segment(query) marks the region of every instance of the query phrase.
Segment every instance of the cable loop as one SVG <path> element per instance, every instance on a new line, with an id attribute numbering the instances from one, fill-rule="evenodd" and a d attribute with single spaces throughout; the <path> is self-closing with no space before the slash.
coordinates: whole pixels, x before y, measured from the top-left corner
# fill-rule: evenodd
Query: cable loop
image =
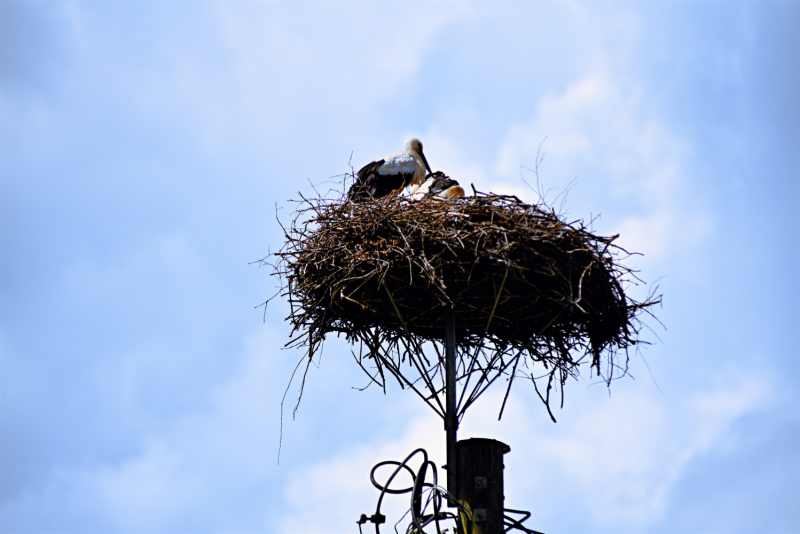
<path id="1" fill-rule="evenodd" d="M 370 472 L 370 480 L 374 487 L 381 491 L 392 494 L 401 494 L 409 492 L 413 490 L 416 477 L 413 471 L 406 464 L 392 460 L 386 460 L 388 461 L 383 461 L 375 465 Z M 377 469 L 385 465 L 395 465 L 405 469 L 409 473 L 412 478 L 412 486 L 402 489 L 394 489 L 388 488 L 388 485 L 391 481 L 394 475 L 388 481 L 386 486 L 383 486 L 376 481 L 374 476 Z"/>
<path id="2" fill-rule="evenodd" d="M 379 497 L 375 513 L 370 517 L 363 513 L 357 522 L 360 533 L 362 524 L 369 522 L 374 523 L 376 534 L 380 534 L 380 525 L 386 522 L 386 517 L 380 511 L 384 496 L 388 494 L 400 494 L 411 493 L 409 508 L 397 522 L 394 529 L 409 515 L 411 520 L 406 529 L 406 534 L 426 534 L 424 528 L 433 523 L 437 534 L 443 534 L 442 523 L 449 520 L 453 532 L 470 532 L 471 528 L 466 528 L 462 521 L 466 521 L 469 527 L 475 520 L 470 510 L 460 502 L 445 488 L 439 485 L 436 465 L 428 459 L 428 455 L 425 449 L 417 448 L 402 461 L 389 460 L 380 462 L 370 470 L 370 481 L 381 493 Z M 530 517 L 530 512 L 508 509 L 503 509 L 503 531 L 518 530 L 528 534 L 543 534 L 525 527 L 522 523 Z M 399 488 L 390 488 L 394 479 L 403 470 L 411 476 L 412 486 Z M 383 485 L 375 480 L 376 471 L 383 466 L 393 466 L 394 470 Z M 423 459 L 416 473 L 407 463 L 418 454 L 422 454 Z M 457 513 L 442 510 L 442 503 L 446 500 L 455 502 Z M 432 482 L 425 482 L 430 469 Z M 509 514 L 517 514 L 523 517 L 516 518 Z"/>

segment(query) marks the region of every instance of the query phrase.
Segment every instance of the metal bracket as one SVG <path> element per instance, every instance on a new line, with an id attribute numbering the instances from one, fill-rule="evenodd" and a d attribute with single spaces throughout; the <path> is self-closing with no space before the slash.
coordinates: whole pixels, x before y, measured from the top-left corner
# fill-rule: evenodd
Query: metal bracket
<path id="1" fill-rule="evenodd" d="M 386 518 L 383 514 L 377 513 L 369 517 L 365 514 L 361 514 L 360 518 L 356 523 L 360 525 L 364 524 L 368 521 L 372 522 L 376 524 L 380 524 L 384 523 Z"/>

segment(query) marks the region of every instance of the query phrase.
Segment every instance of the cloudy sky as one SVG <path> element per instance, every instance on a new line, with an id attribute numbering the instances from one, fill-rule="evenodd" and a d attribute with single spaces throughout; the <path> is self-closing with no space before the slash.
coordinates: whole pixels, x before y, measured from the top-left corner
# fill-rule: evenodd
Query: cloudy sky
<path id="1" fill-rule="evenodd" d="M 279 464 L 280 399 L 300 353 L 282 348 L 289 335 L 285 301 L 256 309 L 277 286 L 269 271 L 249 263 L 282 246 L 276 215 L 288 218 L 291 198 L 315 185 L 399 147 L 410 134 L 421 138 L 431 165 L 468 185 L 536 200 L 528 182 L 542 141 L 541 183 L 556 194 L 574 183 L 564 207 L 573 219 L 600 216 L 594 227 L 601 234 L 622 233 L 621 244 L 645 255 L 633 261 L 647 282 L 659 281 L 664 298 L 652 345 L 631 361 L 631 376 L 608 389 L 587 379 L 571 383 L 554 425 L 528 386 L 519 383 L 499 424 L 497 394 L 488 394 L 466 417 L 459 436 L 494 437 L 511 445 L 506 461 L 506 506 L 532 511 L 528 526 L 547 532 L 799 532 L 800 522 L 800 8 L 799 2 L 563 3 L 429 3 L 0 2 L 2 288 L 0 426 L 0 530 L 5 533 L 219 532 L 244 533 L 355 532 L 358 515 L 373 512 L 378 493 L 369 485 L 368 470 L 378 460 L 400 458 L 421 445 L 444 464 L 442 423 L 417 399 L 401 391 L 354 390 L 366 382 L 343 342 L 331 341 L 310 375 L 296 420 L 285 420 Z"/>

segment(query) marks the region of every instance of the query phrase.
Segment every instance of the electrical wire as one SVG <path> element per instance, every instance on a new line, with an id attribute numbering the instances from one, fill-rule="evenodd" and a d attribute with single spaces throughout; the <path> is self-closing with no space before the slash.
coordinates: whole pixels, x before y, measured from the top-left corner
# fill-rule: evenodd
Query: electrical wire
<path id="1" fill-rule="evenodd" d="M 438 485 L 438 472 L 435 464 L 428 459 L 427 450 L 418 447 L 402 461 L 388 460 L 377 463 L 370 471 L 370 482 L 381 492 L 373 516 L 362 514 L 357 522 L 360 534 L 363 534 L 362 525 L 371 521 L 375 526 L 375 534 L 380 534 L 380 525 L 386 522 L 386 516 L 380 512 L 384 496 L 411 493 L 409 508 L 394 525 L 395 533 L 400 534 L 396 528 L 410 514 L 411 521 L 405 531 L 406 534 L 427 534 L 424 528 L 433 523 L 437 534 L 442 534 L 450 529 L 442 529 L 442 522 L 451 521 L 455 522 L 453 533 L 471 533 L 471 528 L 465 529 L 462 517 L 471 525 L 474 520 L 472 512 L 443 487 Z M 504 531 L 518 530 L 528 534 L 544 534 L 526 527 L 521 524 L 531 516 L 530 512 L 510 509 L 504 509 L 503 519 Z M 402 470 L 411 476 L 412 486 L 396 488 L 391 486 L 395 478 Z M 377 470 L 385 466 L 396 466 L 384 484 L 378 482 L 375 475 Z M 460 513 L 456 514 L 442 510 L 443 499 L 454 503 Z M 422 462 L 416 473 L 408 464 L 418 454 L 422 454 Z M 433 482 L 426 482 L 429 468 Z M 514 518 L 506 513 L 523 515 L 521 518 Z"/>

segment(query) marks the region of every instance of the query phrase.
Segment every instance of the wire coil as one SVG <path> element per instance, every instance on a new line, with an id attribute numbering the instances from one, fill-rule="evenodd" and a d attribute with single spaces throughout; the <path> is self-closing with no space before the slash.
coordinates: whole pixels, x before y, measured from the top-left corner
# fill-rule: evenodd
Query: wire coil
<path id="1" fill-rule="evenodd" d="M 446 489 L 438 485 L 438 473 L 436 465 L 429 458 L 426 450 L 418 447 L 402 461 L 386 460 L 374 465 L 370 472 L 370 481 L 380 492 L 375 512 L 371 517 L 363 513 L 358 521 L 359 532 L 363 534 L 361 526 L 368 522 L 374 523 L 376 534 L 380 534 L 380 525 L 386 522 L 386 516 L 381 513 L 381 507 L 386 494 L 397 495 L 411 493 L 409 508 L 394 526 L 395 533 L 399 534 L 398 526 L 409 513 L 411 521 L 405 530 L 405 534 L 426 534 L 424 528 L 433 524 L 436 534 L 442 534 L 449 531 L 459 534 L 472 534 L 472 526 L 475 521 L 472 511 L 461 503 Z M 530 512 L 511 509 L 504 509 L 503 519 L 504 531 L 516 530 L 529 534 L 544 534 L 521 525 L 531 516 Z M 412 484 L 406 487 L 391 487 L 392 483 L 400 472 L 406 472 L 411 476 Z M 384 484 L 376 481 L 376 471 L 385 466 L 396 466 Z M 455 504 L 459 513 L 455 514 L 442 509 L 443 498 Z M 418 454 L 422 454 L 422 463 L 415 473 L 408 463 Z M 522 515 L 521 519 L 512 517 L 508 513 Z M 427 482 L 429 468 L 432 481 Z"/>

